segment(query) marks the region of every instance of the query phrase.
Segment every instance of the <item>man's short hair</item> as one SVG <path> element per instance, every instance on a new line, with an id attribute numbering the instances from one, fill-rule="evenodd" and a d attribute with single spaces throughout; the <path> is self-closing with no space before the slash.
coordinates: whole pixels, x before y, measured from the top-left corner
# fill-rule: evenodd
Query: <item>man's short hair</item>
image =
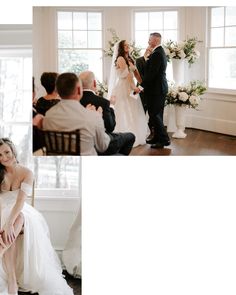
<path id="1" fill-rule="evenodd" d="M 162 37 L 160 33 L 156 32 L 152 33 L 151 32 L 150 36 L 154 36 L 160 38 Z"/>
<path id="2" fill-rule="evenodd" d="M 56 88 L 58 93 L 61 98 L 66 98 L 72 95 L 73 94 L 77 84 L 79 80 L 78 76 L 76 74 L 67 72 L 69 73 L 64 73 L 59 75 L 56 82 Z"/>

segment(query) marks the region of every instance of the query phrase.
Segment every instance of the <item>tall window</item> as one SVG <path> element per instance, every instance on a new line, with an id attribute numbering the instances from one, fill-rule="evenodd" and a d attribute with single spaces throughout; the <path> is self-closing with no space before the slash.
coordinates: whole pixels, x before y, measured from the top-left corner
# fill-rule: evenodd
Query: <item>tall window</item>
<path id="1" fill-rule="evenodd" d="M 143 54 L 148 45 L 148 41 L 150 33 L 155 32 L 159 32 L 162 36 L 162 43 L 168 40 L 177 41 L 178 35 L 178 11 L 148 11 L 150 12 L 144 11 L 146 12 L 135 12 L 134 16 L 135 42 L 137 46 L 142 48 L 142 52 Z M 166 72 L 168 80 L 172 80 L 172 64 L 168 63 Z"/>
<path id="2" fill-rule="evenodd" d="M 31 116 L 32 94 L 31 86 L 32 82 L 32 63 L 31 50 L 13 49 L 0 49 L 0 136 L 9 137 L 15 144 L 17 148 L 19 161 L 27 165 L 31 162 Z"/>
<path id="3" fill-rule="evenodd" d="M 94 72 L 97 78 L 101 81 L 103 80 L 102 67 L 102 12 L 88 12 L 80 11 L 72 12 L 58 11 L 57 15 L 58 25 L 58 68 L 59 72 L 71 71 L 77 73 L 86 70 L 90 70 Z"/>
<path id="4" fill-rule="evenodd" d="M 236 7 L 217 7 L 210 9 L 210 21 L 209 23 L 210 27 L 209 29 L 210 33 L 209 52 L 209 79 L 208 83 L 210 88 L 216 88 L 236 90 Z"/>
<path id="5" fill-rule="evenodd" d="M 170 40 L 177 41 L 178 25 L 178 15 L 177 11 L 152 11 L 148 12 L 135 12 L 135 39 L 136 45 L 144 49 L 147 45 L 149 34 L 153 32 L 157 32 L 161 33 L 163 41 Z"/>
<path id="6" fill-rule="evenodd" d="M 52 157 L 34 157 L 34 175 L 36 183 L 36 187 L 38 190 L 38 195 L 45 197 L 49 196 L 72 197 L 79 197 L 80 181 L 80 157 L 74 156 L 54 156 Z"/>

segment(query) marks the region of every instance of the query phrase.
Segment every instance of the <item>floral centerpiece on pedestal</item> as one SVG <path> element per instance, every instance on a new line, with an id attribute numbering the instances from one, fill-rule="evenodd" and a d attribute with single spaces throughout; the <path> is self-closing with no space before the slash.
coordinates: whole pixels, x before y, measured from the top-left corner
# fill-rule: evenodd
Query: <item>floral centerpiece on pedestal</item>
<path id="1" fill-rule="evenodd" d="M 180 86 L 170 85 L 168 93 L 166 97 L 166 105 L 172 105 L 187 106 L 187 107 L 196 109 L 197 108 L 199 104 L 201 99 L 200 96 L 204 94 L 207 88 L 206 87 L 203 82 L 199 81 L 192 81 L 186 86 Z"/>
<path id="2" fill-rule="evenodd" d="M 114 46 L 117 42 L 121 41 L 121 40 L 117 35 L 116 31 L 114 29 L 110 28 L 107 30 L 110 31 L 112 35 L 112 37 L 110 41 L 108 41 L 108 48 L 107 50 L 103 50 L 105 55 L 105 56 L 109 56 L 111 57 L 113 56 Z M 135 44 L 135 42 L 132 42 L 130 45 L 130 54 L 131 56 L 134 60 L 141 56 L 141 48 L 137 47 Z"/>
<path id="3" fill-rule="evenodd" d="M 200 57 L 200 53 L 196 48 L 197 43 L 201 42 L 203 41 L 200 41 L 196 38 L 187 38 L 187 39 L 181 42 L 175 42 L 171 40 L 168 41 L 163 44 L 163 47 L 165 51 L 167 58 L 168 62 L 170 62 L 172 58 L 173 59 L 187 59 L 189 65 L 193 64 Z"/>

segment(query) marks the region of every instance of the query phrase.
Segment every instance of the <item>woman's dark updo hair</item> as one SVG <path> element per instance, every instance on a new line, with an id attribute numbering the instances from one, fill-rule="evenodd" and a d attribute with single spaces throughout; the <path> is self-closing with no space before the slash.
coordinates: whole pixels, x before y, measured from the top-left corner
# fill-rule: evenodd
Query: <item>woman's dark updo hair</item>
<path id="1" fill-rule="evenodd" d="M 118 52 L 117 56 L 115 60 L 115 65 L 116 65 L 118 57 L 121 56 L 125 59 L 127 65 L 129 68 L 129 61 L 134 64 L 134 61 L 130 55 L 128 53 L 128 57 L 127 57 L 124 49 L 124 45 L 126 41 L 127 40 L 121 40 L 118 45 Z"/>
<path id="2" fill-rule="evenodd" d="M 4 144 L 7 144 L 10 148 L 12 152 L 15 157 L 17 162 L 18 162 L 17 159 L 17 155 L 15 147 L 11 140 L 8 138 L 0 138 L 0 146 Z M 4 177 L 5 173 L 6 169 L 5 171 L 5 166 L 0 163 L 0 193 L 1 191 L 1 187 Z"/>
<path id="3" fill-rule="evenodd" d="M 44 72 L 41 76 L 40 80 L 42 85 L 45 89 L 47 93 L 48 94 L 52 94 L 55 90 L 56 84 L 56 80 L 58 76 L 58 73 L 54 72 Z"/>

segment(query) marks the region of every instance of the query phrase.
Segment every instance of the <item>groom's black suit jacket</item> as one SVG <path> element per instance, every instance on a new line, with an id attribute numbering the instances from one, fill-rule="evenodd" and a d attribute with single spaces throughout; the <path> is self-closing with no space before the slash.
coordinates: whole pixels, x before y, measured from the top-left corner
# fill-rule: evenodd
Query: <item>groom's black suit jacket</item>
<path id="1" fill-rule="evenodd" d="M 141 85 L 143 86 L 148 99 L 148 106 L 151 103 L 152 106 L 160 103 L 160 100 L 159 103 L 154 101 L 159 99 L 163 102 L 168 91 L 168 86 L 166 76 L 167 59 L 164 50 L 161 46 L 158 46 L 152 53 L 149 57 L 149 58 L 146 62 L 144 73 L 144 77 L 143 81 Z M 153 98 L 156 97 L 156 99 Z"/>
<path id="2" fill-rule="evenodd" d="M 103 115 L 104 125 L 107 133 L 112 133 L 114 129 L 116 124 L 114 111 L 113 108 L 110 107 L 110 101 L 102 97 L 95 95 L 93 92 L 84 90 L 82 98 L 80 101 L 81 104 L 85 107 L 89 104 L 95 105 L 96 109 L 100 106 L 103 110 Z"/>
<path id="3" fill-rule="evenodd" d="M 144 75 L 146 62 L 143 56 L 136 59 L 136 66 L 143 81 L 144 78 Z M 143 92 L 144 91 L 140 92 L 140 95 L 143 106 L 145 113 L 147 110 L 147 99 L 145 91 Z"/>

